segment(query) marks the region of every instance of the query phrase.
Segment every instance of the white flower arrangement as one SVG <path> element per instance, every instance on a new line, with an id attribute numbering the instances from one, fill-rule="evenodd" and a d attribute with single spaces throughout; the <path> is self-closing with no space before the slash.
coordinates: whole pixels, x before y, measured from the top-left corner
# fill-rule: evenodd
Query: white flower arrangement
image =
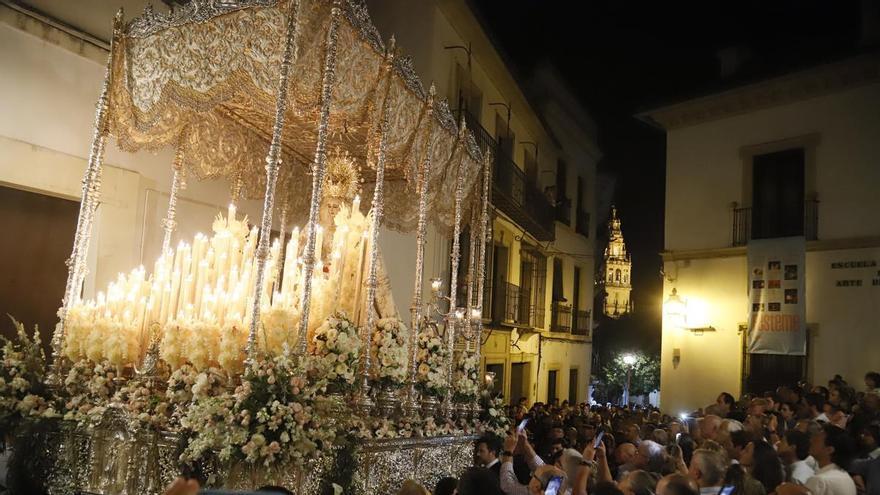
<path id="1" fill-rule="evenodd" d="M 479 389 L 479 383 L 477 369 L 479 364 L 477 356 L 473 355 L 466 355 L 457 362 L 453 377 L 453 390 L 455 400 L 460 402 L 473 401 L 476 399 Z"/>
<path id="2" fill-rule="evenodd" d="M 358 333 L 358 329 L 347 317 L 344 312 L 337 312 L 325 320 L 315 331 L 308 361 L 308 368 L 312 376 L 327 380 L 329 386 L 343 390 L 351 389 L 355 382 L 359 356 L 362 344 Z"/>
<path id="3" fill-rule="evenodd" d="M 145 380 L 132 379 L 119 388 L 112 399 L 113 404 L 120 407 L 127 412 L 129 416 L 142 423 L 158 429 L 167 428 L 171 419 L 172 405 L 164 395 L 160 393 L 156 386 L 156 380 L 149 379 Z"/>
<path id="4" fill-rule="evenodd" d="M 43 384 L 46 369 L 44 353 L 42 349 L 38 329 L 34 331 L 33 338 L 29 337 L 22 324 L 13 319 L 13 323 L 17 330 L 16 341 L 0 336 L 3 343 L 0 365 L 0 432 L 4 437 L 12 431 L 22 419 L 36 417 L 53 417 L 58 415 L 56 408 L 47 397 Z M 0 444 L 4 441 L 0 437 Z"/>
<path id="5" fill-rule="evenodd" d="M 97 421 L 108 407 L 117 390 L 116 373 L 116 366 L 106 361 L 97 364 L 85 359 L 83 359 L 74 363 L 64 381 L 64 388 L 65 402 L 63 407 L 64 419 L 85 423 Z"/>
<path id="6" fill-rule="evenodd" d="M 225 390 L 226 380 L 221 369 L 211 367 L 201 371 L 188 363 L 173 371 L 168 379 L 165 396 L 168 401 L 175 404 L 186 404 L 196 399 L 221 395 Z"/>
<path id="7" fill-rule="evenodd" d="M 194 462 L 211 453 L 216 454 L 220 460 L 241 459 L 247 462 L 268 466 L 278 462 L 297 465 L 314 456 L 317 450 L 331 446 L 336 436 L 336 430 L 325 425 L 313 411 L 313 403 L 318 389 L 326 384 L 322 380 L 310 385 L 304 378 L 301 369 L 295 366 L 286 351 L 277 356 L 261 360 L 244 376 L 241 385 L 233 392 L 227 392 L 217 396 L 197 396 L 181 421 L 181 425 L 191 434 L 181 458 L 183 462 Z"/>
<path id="8" fill-rule="evenodd" d="M 512 426 L 512 422 L 505 410 L 505 405 L 502 397 L 498 396 L 493 397 L 489 390 L 483 390 L 481 396 L 481 405 L 483 410 L 480 416 L 480 428 L 485 433 L 491 433 L 501 437 L 507 436 Z"/>
<path id="9" fill-rule="evenodd" d="M 371 350 L 373 361 L 373 367 L 375 379 L 387 386 L 398 388 L 404 384 L 407 376 L 408 347 L 406 343 L 406 328 L 402 321 L 396 318 L 385 318 L 379 320 L 371 337 Z"/>
<path id="10" fill-rule="evenodd" d="M 417 364 L 416 383 L 421 393 L 439 397 L 443 396 L 448 385 L 446 372 L 449 353 L 442 338 L 439 334 L 436 326 L 430 325 L 424 325 L 418 335 L 416 360 Z"/>

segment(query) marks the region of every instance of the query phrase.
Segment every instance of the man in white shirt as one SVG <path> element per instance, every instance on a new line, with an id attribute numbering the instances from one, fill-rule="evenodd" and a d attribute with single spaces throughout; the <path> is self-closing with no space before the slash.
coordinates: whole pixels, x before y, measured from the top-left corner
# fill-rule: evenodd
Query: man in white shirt
<path id="1" fill-rule="evenodd" d="M 531 445 L 523 434 L 511 434 L 505 439 L 501 458 L 500 477 L 500 486 L 505 495 L 542 495 L 551 479 L 558 476 L 562 478 L 560 486 L 565 486 L 566 477 L 565 472 L 555 466 L 545 465 L 543 461 L 535 452 Z M 513 451 L 519 446 L 532 473 L 529 484 L 524 485 L 520 483 L 514 472 L 513 465 Z M 559 491 L 560 495 L 571 495 L 571 489 L 569 488 L 564 491 Z"/>
<path id="2" fill-rule="evenodd" d="M 789 430 L 778 444 L 777 451 L 782 462 L 786 470 L 786 480 L 795 483 L 802 485 L 811 477 L 815 474 L 815 470 L 806 459 L 809 457 L 810 441 L 810 437 L 807 433 L 797 430 Z"/>
<path id="3" fill-rule="evenodd" d="M 832 425 L 825 425 L 822 431 L 811 437 L 810 453 L 817 461 L 819 468 L 815 475 L 809 478 L 803 486 L 796 485 L 792 483 L 784 483 L 777 488 L 777 495 L 857 495 L 856 486 L 850 475 L 839 466 L 847 464 L 854 451 L 854 446 L 852 440 L 844 430 Z"/>

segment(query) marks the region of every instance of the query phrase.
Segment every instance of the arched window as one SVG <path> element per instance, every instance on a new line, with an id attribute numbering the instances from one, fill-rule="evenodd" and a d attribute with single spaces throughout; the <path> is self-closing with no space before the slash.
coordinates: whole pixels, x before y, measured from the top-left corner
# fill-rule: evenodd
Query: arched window
<path id="1" fill-rule="evenodd" d="M 620 282 L 621 280 L 621 271 L 620 269 L 616 269 L 615 274 L 615 280 L 616 282 Z"/>

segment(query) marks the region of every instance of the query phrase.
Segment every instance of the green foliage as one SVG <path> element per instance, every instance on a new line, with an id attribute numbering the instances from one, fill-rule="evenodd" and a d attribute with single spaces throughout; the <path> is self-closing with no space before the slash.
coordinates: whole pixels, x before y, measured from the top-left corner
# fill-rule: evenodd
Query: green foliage
<path id="1" fill-rule="evenodd" d="M 637 352 L 621 353 L 611 359 L 609 363 L 602 367 L 597 374 L 597 382 L 594 388 L 594 399 L 600 402 L 613 401 L 620 397 L 626 385 L 627 377 L 627 371 L 631 368 L 630 383 L 630 396 L 644 395 L 659 389 L 660 375 L 660 363 L 658 357 Z M 623 356 L 629 354 L 635 358 L 635 362 L 631 367 L 625 364 Z"/>

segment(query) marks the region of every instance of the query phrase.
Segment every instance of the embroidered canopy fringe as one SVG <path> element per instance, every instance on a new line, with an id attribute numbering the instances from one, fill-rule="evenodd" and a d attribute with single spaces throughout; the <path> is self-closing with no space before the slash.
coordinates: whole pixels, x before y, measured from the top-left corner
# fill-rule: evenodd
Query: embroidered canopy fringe
<path id="1" fill-rule="evenodd" d="M 128 23 L 113 56 L 108 125 L 109 132 L 126 152 L 180 145 L 181 160 L 188 176 L 201 180 L 224 178 L 241 186 L 242 196 L 261 199 L 265 190 L 265 154 L 272 135 L 279 66 L 283 55 L 288 10 L 286 1 L 250 0 L 227 2 L 196 0 L 167 15 L 148 11 Z M 390 76 L 382 76 L 386 49 L 363 4 L 355 0 L 342 0 L 343 19 L 338 29 L 337 68 L 329 124 L 330 140 L 327 148 L 347 151 L 362 168 L 367 167 L 368 135 L 384 100 L 390 108 L 385 183 L 384 226 L 402 232 L 414 231 L 418 221 L 417 170 L 427 151 L 432 152 L 427 191 L 429 221 L 444 232 L 451 232 L 455 220 L 454 199 L 459 160 L 464 174 L 464 219 L 471 218 L 470 209 L 479 204 L 481 155 L 470 132 L 460 133 L 446 101 L 435 102 L 433 114 L 427 113 L 427 94 L 408 57 L 396 56 Z M 289 195 L 289 219 L 302 223 L 308 215 L 312 160 L 317 136 L 325 41 L 333 2 L 329 0 L 299 0 L 299 51 L 291 70 L 282 146 L 282 165 L 278 183 L 303 193 Z M 372 194 L 374 174 L 362 169 L 365 195 Z M 426 146 L 425 132 L 431 132 L 432 147 Z M 439 125 L 428 126 L 427 118 L 435 119 Z"/>

